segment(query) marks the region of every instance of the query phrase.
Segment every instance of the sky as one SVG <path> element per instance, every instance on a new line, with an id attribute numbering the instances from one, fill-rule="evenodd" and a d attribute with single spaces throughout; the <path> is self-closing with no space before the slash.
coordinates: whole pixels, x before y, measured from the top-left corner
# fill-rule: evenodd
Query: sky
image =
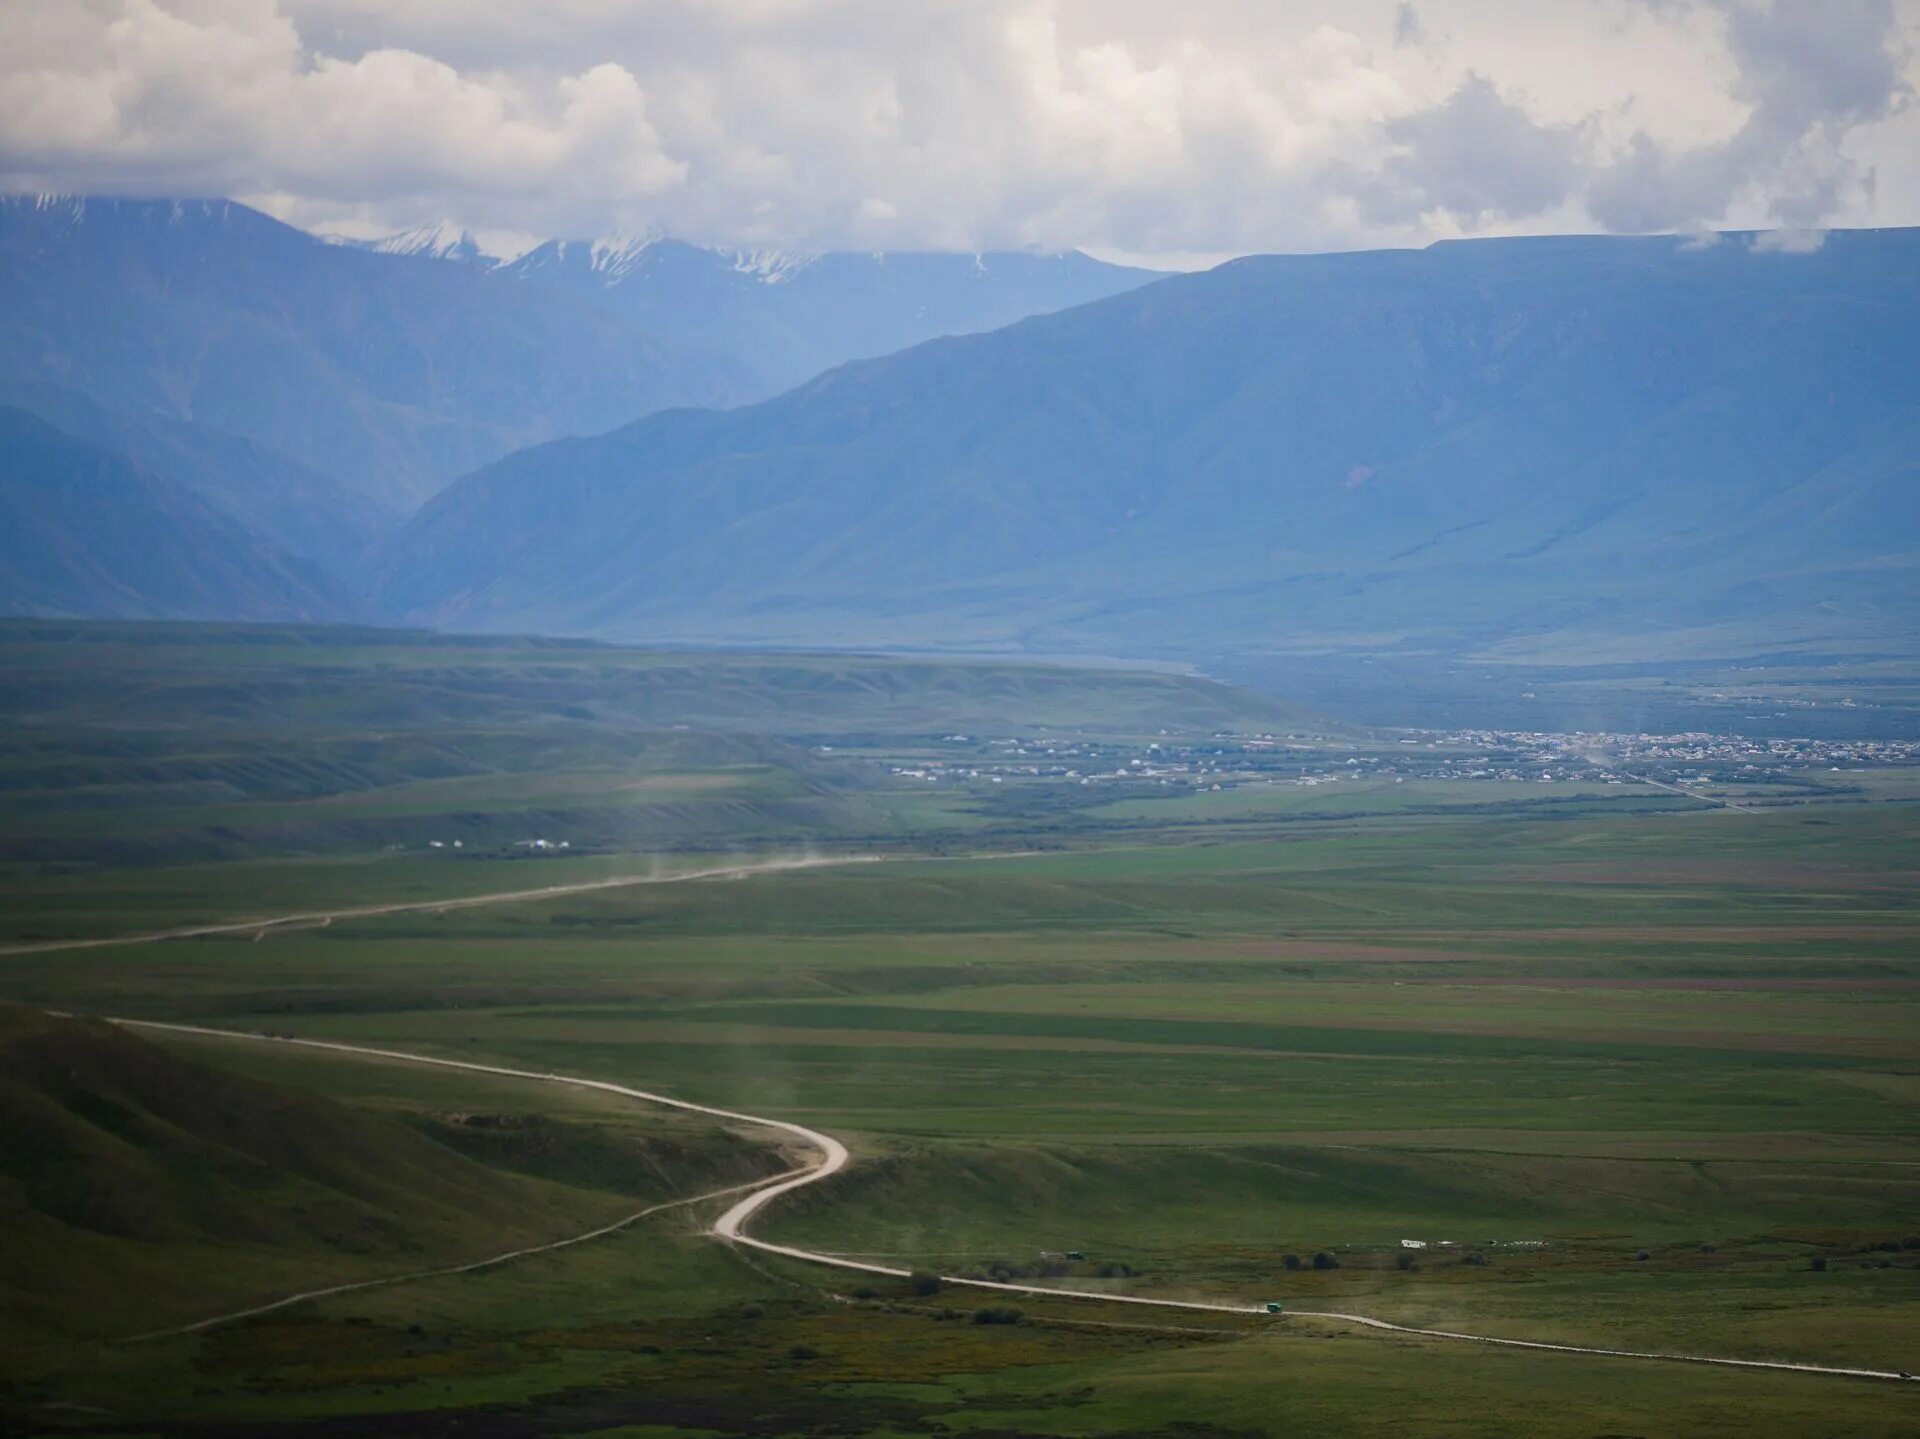
<path id="1" fill-rule="evenodd" d="M 506 253 L 542 238 L 661 232 L 706 243 L 808 250 L 1082 248 L 1107 256 L 1189 266 L 1236 254 L 1418 244 L 1458 235 L 1774 228 L 1779 246 L 1811 248 L 1829 226 L 1920 225 L 1920 0 L 888 0 L 0 0 L 0 190 L 237 198 L 305 228 L 367 237 L 447 221 Z"/>

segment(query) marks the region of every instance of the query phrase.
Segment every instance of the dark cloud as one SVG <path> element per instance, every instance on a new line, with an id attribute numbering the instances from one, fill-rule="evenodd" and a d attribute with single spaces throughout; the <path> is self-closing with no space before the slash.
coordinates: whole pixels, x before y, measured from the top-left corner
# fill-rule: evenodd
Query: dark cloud
<path id="1" fill-rule="evenodd" d="M 1635 136 L 1619 159 L 1595 175 L 1588 198 L 1588 210 L 1604 227 L 1629 231 L 1666 229 L 1720 218 L 1744 190 L 1764 189 L 1769 214 L 1790 228 L 1806 229 L 1829 219 L 1856 193 L 1870 193 L 1875 177 L 1845 153 L 1842 144 L 1855 128 L 1885 118 L 1912 101 L 1903 73 L 1909 50 L 1891 0 L 1702 0 L 1702 7 L 1721 16 L 1728 54 L 1737 69 L 1734 96 L 1751 108 L 1745 123 L 1725 142 L 1695 147 L 1662 146 L 1643 132 Z"/>
<path id="2" fill-rule="evenodd" d="M 1362 214 L 1375 221 L 1393 222 L 1440 210 L 1473 228 L 1492 218 L 1521 219 L 1558 207 L 1575 191 L 1583 174 L 1587 136 L 1583 126 L 1539 123 L 1518 103 L 1503 96 L 1488 77 L 1471 74 L 1443 104 L 1390 123 L 1385 130 L 1394 150 L 1374 174 L 1355 185 Z"/>

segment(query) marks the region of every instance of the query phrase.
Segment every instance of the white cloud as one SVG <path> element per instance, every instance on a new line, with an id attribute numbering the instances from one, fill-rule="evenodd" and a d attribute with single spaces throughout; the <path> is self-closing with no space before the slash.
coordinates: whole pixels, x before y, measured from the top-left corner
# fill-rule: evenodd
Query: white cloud
<path id="1" fill-rule="evenodd" d="M 1799 255 L 1816 253 L 1825 245 L 1829 231 L 1817 228 L 1793 228 L 1789 227 L 1761 232 L 1754 237 L 1750 248 L 1755 252 Z"/>
<path id="2" fill-rule="evenodd" d="M 753 246 L 1087 246 L 1142 255 L 1418 243 L 1436 235 L 1550 228 L 1688 229 L 1773 223 L 1808 232 L 1831 224 L 1920 222 L 1920 139 L 1913 105 L 1915 0 L 1419 0 L 1279 0 L 1260 6 L 1212 0 L 679 0 L 262 0 L 0 0 L 0 187 L 158 194 L 240 194 L 300 223 L 369 232 L 451 217 L 477 230 L 580 235 L 648 228 Z"/>

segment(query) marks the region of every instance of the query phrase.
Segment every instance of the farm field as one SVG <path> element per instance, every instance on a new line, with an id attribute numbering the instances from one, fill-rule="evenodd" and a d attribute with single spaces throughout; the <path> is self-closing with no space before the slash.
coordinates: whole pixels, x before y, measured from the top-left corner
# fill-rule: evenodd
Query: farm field
<path id="1" fill-rule="evenodd" d="M 563 725 L 545 761 L 451 776 L 372 774 L 296 800 L 245 789 L 190 821 L 221 840 L 178 865 L 116 840 L 82 858 L 14 858 L 0 875 L 0 1000 L 26 1007 L 295 1035 L 614 1081 L 824 1129 L 853 1148 L 848 1171 L 778 1202 L 757 1227 L 764 1237 L 882 1263 L 1107 1292 L 1320 1308 L 1490 1336 L 1900 1370 L 1920 1354 L 1920 826 L 1897 774 L 1749 812 L 1617 788 L 1516 810 L 1508 786 L 1357 780 L 1338 814 L 1320 789 L 1277 785 L 1144 798 L 924 772 L 956 747 L 888 698 L 872 732 L 663 731 L 675 759 L 573 767 Z M 718 1204 L 663 1211 L 605 1239 L 478 1273 L 369 1289 L 146 1345 L 122 1339 L 326 1282 L 394 1275 L 542 1241 L 785 1163 L 765 1134 L 688 1121 L 579 1091 L 235 1040 L 142 1031 L 140 1042 L 244 1107 L 257 1092 L 371 1135 L 362 1167 L 462 1165 L 473 1204 L 443 1197 L 435 1222 L 408 1230 L 405 1187 L 332 1180 L 391 1240 L 355 1248 L 271 1205 L 199 1209 L 169 1188 L 150 1222 L 106 1234 L 64 1200 L 29 1196 L 38 1245 L 15 1290 L 48 1291 L 47 1265 L 84 1264 L 88 1279 L 14 1335 L 7 1422 L 84 1433 L 342 1432 L 600 1433 L 923 1432 L 1154 1434 L 1407 1432 L 1431 1412 L 1476 1416 L 1467 1433 L 1743 1433 L 1766 1419 L 1816 1433 L 1910 1433 L 1915 1392 L 1898 1385 L 1451 1345 L 1310 1320 L 1163 1315 L 1023 1298 L 1020 1323 L 974 1323 L 992 1299 L 734 1254 L 700 1233 Z M 317 846 L 247 819 L 317 808 L 477 834 L 607 809 L 613 779 L 673 816 L 660 847 L 607 833 L 569 852 L 442 848 L 339 831 Z M 74 1093 L 32 1067 L 10 1072 L 17 1112 L 68 1114 L 60 1134 L 94 1134 L 106 1100 L 147 1117 L 104 1077 Z M 21 837 L 90 834 L 85 784 L 0 806 Z M 768 835 L 764 803 L 774 783 L 860 823 L 800 840 Z M 171 1121 L 157 1114 L 103 1131 L 169 1174 Z M 135 1305 L 90 1302 L 117 1267 L 150 1277 Z M 69 948 L 47 946 L 227 923 L 231 932 Z M 130 834 L 178 828 L 164 804 L 128 810 Z M 699 760 L 715 735 L 775 761 Z M 643 881 L 462 906 L 459 899 L 612 881 Z M 997 723 L 1030 724 L 1036 688 L 1023 682 Z M 1569 1400 L 1542 1416 L 1525 1395 L 1546 1384 Z M 252 718 L 226 737 L 237 750 L 266 743 Z"/>

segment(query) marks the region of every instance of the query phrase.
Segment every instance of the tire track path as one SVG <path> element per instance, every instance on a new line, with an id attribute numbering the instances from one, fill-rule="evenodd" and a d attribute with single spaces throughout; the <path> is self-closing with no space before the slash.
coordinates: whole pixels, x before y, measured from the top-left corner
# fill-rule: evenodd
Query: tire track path
<path id="1" fill-rule="evenodd" d="M 752 1115 L 606 1081 L 331 1041 L 268 1035 L 177 1023 L 115 1018 L 107 1021 L 129 1028 L 287 1045 L 594 1090 L 780 1133 L 799 1141 L 819 1156 L 814 1162 L 786 1175 L 658 1205 L 587 1233 L 462 1265 L 314 1290 L 140 1338 L 188 1333 L 317 1298 L 367 1288 L 484 1269 L 524 1257 L 555 1251 L 613 1233 L 652 1213 L 746 1191 L 708 1230 L 718 1240 L 807 1264 L 893 1278 L 910 1278 L 912 1270 L 862 1261 L 756 1238 L 746 1231 L 747 1224 L 781 1196 L 822 1181 L 843 1170 L 851 1158 L 846 1145 L 833 1136 L 790 1121 Z M 1291 1315 L 1430 1339 L 1589 1356 L 1669 1362 L 1898 1382 L 1911 1379 L 1902 1371 L 1579 1345 L 1499 1337 L 1405 1325 L 1342 1311 L 1290 1310 Z M 1166 1310 L 1244 1315 L 1265 1313 L 1264 1305 L 1108 1294 L 942 1275 L 942 1282 L 953 1286 L 1033 1297 Z"/>

